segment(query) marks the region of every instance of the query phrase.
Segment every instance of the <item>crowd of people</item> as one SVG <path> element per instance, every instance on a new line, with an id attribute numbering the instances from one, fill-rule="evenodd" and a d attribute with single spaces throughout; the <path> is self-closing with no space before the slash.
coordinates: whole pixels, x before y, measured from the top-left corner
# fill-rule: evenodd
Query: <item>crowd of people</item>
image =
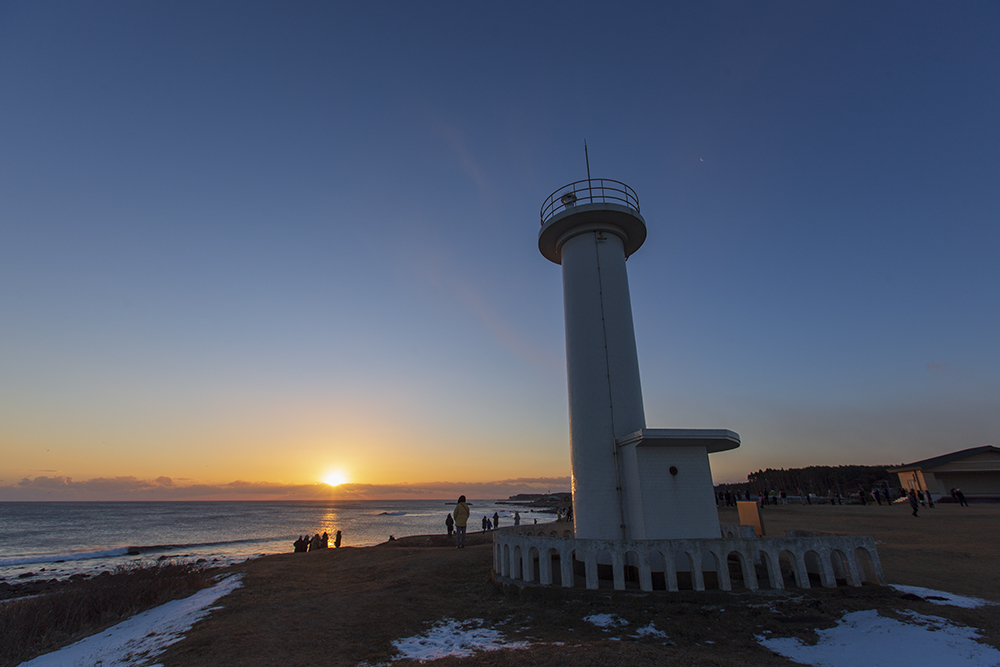
<path id="1" fill-rule="evenodd" d="M 329 548 L 329 536 L 326 531 L 321 534 L 318 533 L 310 537 L 308 534 L 300 537 L 293 542 L 294 552 L 305 552 Z M 340 548 L 342 540 L 342 531 L 336 530 L 334 537 L 334 548 Z"/>
<path id="2" fill-rule="evenodd" d="M 913 516 L 918 516 L 918 509 L 922 506 L 934 507 L 933 500 L 921 491 L 910 490 L 908 494 L 888 488 L 875 488 L 868 492 L 861 488 L 856 494 L 850 494 L 849 501 L 857 498 L 863 506 L 870 499 L 882 506 L 884 500 L 888 506 L 896 498 L 906 497 L 911 507 Z M 735 506 L 738 500 L 755 501 L 760 505 L 787 505 L 790 498 L 785 490 L 753 493 L 748 489 L 744 492 L 719 491 L 716 496 L 717 504 L 725 507 Z M 445 525 L 448 537 L 455 536 L 456 548 L 464 548 L 471 511 L 464 494 L 457 501 L 454 512 L 446 514 Z M 325 532 L 321 534 L 300 536 L 293 544 L 295 553 L 329 548 L 329 535 Z M 481 525 L 483 534 L 500 527 L 499 512 L 494 512 L 492 518 L 486 515 L 482 516 Z M 830 490 L 826 501 L 832 505 L 844 505 L 844 495 Z M 950 492 L 951 498 L 963 506 L 969 505 L 961 489 L 953 488 Z M 558 510 L 557 521 L 572 521 L 572 507 Z M 812 504 L 813 494 L 799 492 L 794 498 L 803 504 Z M 334 548 L 340 548 L 342 540 L 342 531 L 336 530 L 334 538 Z M 513 526 L 519 526 L 522 519 L 518 510 L 513 514 Z M 390 535 L 391 542 L 396 539 Z"/>
<path id="3" fill-rule="evenodd" d="M 878 505 L 890 505 L 898 500 L 899 502 L 908 501 L 914 517 L 918 517 L 918 512 L 921 507 L 935 508 L 933 496 L 919 489 L 911 489 L 907 492 L 902 489 L 894 489 L 890 487 L 877 487 L 869 490 L 860 487 L 856 493 L 847 494 L 846 501 L 867 505 L 873 501 Z M 770 505 L 787 505 L 790 498 L 784 490 L 765 493 L 760 491 L 753 493 L 748 489 L 744 491 L 732 492 L 728 490 L 720 491 L 716 494 L 717 505 L 729 507 L 735 506 L 738 501 L 756 502 L 759 506 Z M 838 491 L 829 490 L 826 500 L 830 505 L 843 505 L 846 497 Z M 949 493 L 952 500 L 965 508 L 969 505 L 961 489 L 952 488 Z M 800 490 L 795 498 L 803 504 L 812 504 L 812 499 L 816 498 L 817 502 L 822 502 L 822 497 L 807 493 L 803 494 Z"/>
<path id="4" fill-rule="evenodd" d="M 735 507 L 738 501 L 757 502 L 759 506 L 772 505 L 788 505 L 790 500 L 805 505 L 812 505 L 814 500 L 822 504 L 824 500 L 822 496 L 798 490 L 796 495 L 790 496 L 785 490 L 765 492 L 761 491 L 753 492 L 748 490 L 734 492 L 727 490 L 717 492 L 716 500 L 718 505 L 728 507 Z M 906 495 L 901 489 L 883 488 L 877 487 L 869 491 L 859 487 L 857 492 L 845 494 L 838 491 L 830 490 L 825 499 L 829 505 L 844 505 L 845 499 L 849 502 L 859 502 L 863 505 L 873 502 L 879 505 L 889 504 Z"/>
<path id="5" fill-rule="evenodd" d="M 457 501 L 454 513 L 448 513 L 445 520 L 445 525 L 448 537 L 455 535 L 457 548 L 463 548 L 465 544 L 465 539 L 471 511 L 464 495 L 461 495 Z M 500 527 L 500 516 L 498 512 L 494 512 L 492 518 L 486 515 L 482 517 L 481 525 L 483 534 Z M 521 521 L 520 511 L 515 511 L 513 517 L 513 526 L 519 526 Z"/>

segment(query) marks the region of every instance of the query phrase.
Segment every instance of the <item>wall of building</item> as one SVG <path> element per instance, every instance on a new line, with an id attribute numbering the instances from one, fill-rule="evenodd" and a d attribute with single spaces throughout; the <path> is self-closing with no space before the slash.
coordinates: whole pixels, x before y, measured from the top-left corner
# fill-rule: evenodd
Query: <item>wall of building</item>
<path id="1" fill-rule="evenodd" d="M 635 447 L 637 486 L 641 491 L 641 507 L 632 512 L 632 525 L 641 526 L 643 531 L 635 531 L 634 539 L 716 538 L 719 534 L 718 515 L 714 497 L 708 454 L 704 447 L 672 447 L 640 446 Z M 677 470 L 676 476 L 669 471 L 672 467 Z"/>
<path id="2" fill-rule="evenodd" d="M 943 496 L 948 497 L 952 488 L 959 488 L 967 498 L 1000 497 L 1000 452 L 989 451 L 966 457 L 924 470 L 913 470 L 898 473 L 901 486 L 907 491 L 911 488 L 918 489 L 929 489 L 935 501 Z"/>
<path id="3" fill-rule="evenodd" d="M 621 485 L 615 453 L 615 439 L 644 428 L 645 424 L 623 243 L 619 237 L 609 232 L 596 230 L 580 233 L 565 241 L 562 247 L 562 262 L 570 423 L 571 461 L 573 475 L 574 517 L 577 534 L 586 538 L 623 539 L 624 510 L 618 489 Z"/>
<path id="4" fill-rule="evenodd" d="M 1000 497 L 1000 473 L 978 472 L 945 472 L 934 475 L 940 484 L 943 494 L 949 494 L 952 488 L 959 488 L 967 498 L 986 497 Z"/>

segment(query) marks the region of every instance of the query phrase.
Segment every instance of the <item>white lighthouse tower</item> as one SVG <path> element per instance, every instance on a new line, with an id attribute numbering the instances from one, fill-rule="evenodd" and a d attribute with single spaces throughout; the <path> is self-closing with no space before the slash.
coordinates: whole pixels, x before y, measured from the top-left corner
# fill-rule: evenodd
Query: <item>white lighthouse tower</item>
<path id="1" fill-rule="evenodd" d="M 708 453 L 739 447 L 739 435 L 729 430 L 646 429 L 625 259 L 642 247 L 647 231 L 635 192 L 626 184 L 610 179 L 588 179 L 559 188 L 543 204 L 538 245 L 543 256 L 562 267 L 565 319 L 575 537 L 579 539 L 633 540 L 718 538 L 720 534 Z"/>

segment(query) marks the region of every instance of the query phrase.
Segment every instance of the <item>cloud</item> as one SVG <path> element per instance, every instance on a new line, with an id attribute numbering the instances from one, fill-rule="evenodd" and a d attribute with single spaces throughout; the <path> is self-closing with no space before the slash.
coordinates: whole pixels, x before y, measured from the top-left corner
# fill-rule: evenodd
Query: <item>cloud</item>
<path id="1" fill-rule="evenodd" d="M 144 480 L 133 476 L 101 477 L 80 481 L 64 476 L 56 477 L 41 476 L 23 479 L 15 485 L 0 486 L 0 501 L 33 500 L 298 500 L 450 498 L 463 494 L 471 498 L 503 498 L 521 493 L 539 493 L 569 491 L 570 477 L 519 478 L 487 482 L 435 482 L 376 485 L 348 483 L 334 487 L 324 484 L 287 484 L 238 480 L 223 484 L 176 484 L 171 478 L 162 476 L 152 480 Z"/>
<path id="2" fill-rule="evenodd" d="M 133 476 L 127 476 L 108 478 L 100 477 L 78 482 L 67 476 L 52 477 L 44 476 L 39 476 L 32 479 L 24 478 L 17 484 L 17 488 L 23 489 L 66 490 L 97 493 L 108 492 L 117 494 L 169 487 L 173 485 L 171 478 L 162 476 L 154 480 L 143 480 Z"/>
<path id="3" fill-rule="evenodd" d="M 516 332 L 495 312 L 487 306 L 481 294 L 466 283 L 454 281 L 451 286 L 460 303 L 473 312 L 502 347 L 515 356 L 530 363 L 556 369 L 562 368 L 560 359 L 555 359 L 540 348 L 530 343 Z"/>
<path id="4" fill-rule="evenodd" d="M 72 483 L 72 479 L 68 477 L 54 477 L 40 476 L 33 479 L 24 478 L 18 483 L 18 487 L 58 488 L 64 487 Z"/>
<path id="5" fill-rule="evenodd" d="M 926 369 L 933 372 L 936 371 L 943 371 L 948 367 L 948 363 L 943 359 L 932 361 L 926 364 Z"/>
<path id="6" fill-rule="evenodd" d="M 481 195 L 485 193 L 491 188 L 478 162 L 473 156 L 469 148 L 467 140 L 457 126 L 441 122 L 438 130 L 452 151 L 459 167 L 476 185 Z"/>
<path id="7" fill-rule="evenodd" d="M 490 306 L 487 298 L 466 278 L 460 274 L 449 257 L 441 252 L 441 244 L 415 238 L 408 240 L 409 247 L 420 247 L 419 252 L 408 253 L 406 260 L 418 278 L 437 292 L 474 316 L 502 348 L 514 356 L 531 364 L 562 371 L 563 363 L 561 356 L 555 356 L 547 349 L 541 347 L 510 324 L 503 315 Z"/>

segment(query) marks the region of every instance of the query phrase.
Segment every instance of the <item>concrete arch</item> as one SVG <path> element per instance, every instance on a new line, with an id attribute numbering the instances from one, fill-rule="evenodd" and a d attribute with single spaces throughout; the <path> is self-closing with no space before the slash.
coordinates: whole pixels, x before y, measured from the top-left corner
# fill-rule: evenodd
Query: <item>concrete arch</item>
<path id="1" fill-rule="evenodd" d="M 537 547 L 532 546 L 526 549 L 523 569 L 524 573 L 524 580 L 528 582 L 541 583 L 540 576 L 540 559 Z"/>
<path id="2" fill-rule="evenodd" d="M 783 582 L 780 569 L 776 555 L 765 550 L 761 549 L 756 553 L 761 565 L 757 578 L 758 589 L 780 590 L 784 588 Z"/>
<path id="3" fill-rule="evenodd" d="M 804 588 L 810 588 L 808 577 L 805 570 L 804 565 L 795 554 L 788 550 L 782 550 L 779 554 L 779 566 L 781 571 L 783 583 L 785 588 L 793 587 Z"/>
<path id="4" fill-rule="evenodd" d="M 556 585 L 567 588 L 578 586 L 622 590 L 663 590 L 746 589 L 825 586 L 885 583 L 872 538 L 853 536 L 796 536 L 785 538 L 756 538 L 610 541 L 553 537 L 549 534 L 529 535 L 538 528 L 523 531 L 510 527 L 495 531 L 492 549 L 494 570 L 498 576 L 542 586 Z"/>
<path id="5" fill-rule="evenodd" d="M 743 554 L 739 551 L 734 550 L 729 552 L 726 557 L 726 566 L 729 576 L 729 588 L 724 590 L 740 591 L 745 590 L 751 590 L 747 583 L 747 575 L 748 569 L 746 559 Z"/>
<path id="6" fill-rule="evenodd" d="M 621 565 L 621 555 L 617 550 L 601 549 L 595 553 L 595 564 L 597 572 L 598 588 L 611 588 L 619 590 L 624 589 L 624 580 Z"/>
<path id="7" fill-rule="evenodd" d="M 622 566 L 623 568 L 623 589 L 627 589 L 651 590 L 651 588 L 642 588 L 642 581 L 643 563 L 639 554 L 634 547 L 630 547 L 624 554 Z M 648 564 L 644 570 L 648 575 Z"/>
<path id="8" fill-rule="evenodd" d="M 580 561 L 576 549 L 570 551 L 569 556 L 566 560 L 566 562 L 562 569 L 564 580 L 563 587 L 575 587 L 577 572 L 579 569 L 581 576 L 585 575 L 585 564 Z"/>
<path id="9" fill-rule="evenodd" d="M 561 558 L 559 551 L 555 548 L 549 548 L 544 550 L 540 560 L 540 577 L 542 585 L 562 585 Z"/>
<path id="10" fill-rule="evenodd" d="M 850 566 L 847 558 L 841 550 L 837 549 L 832 549 L 829 554 L 830 563 L 836 585 L 840 586 L 842 581 L 845 586 L 855 585 L 856 580 L 852 575 Z"/>
<path id="11" fill-rule="evenodd" d="M 595 590 L 599 588 L 600 584 L 600 578 L 598 564 L 597 552 L 592 549 L 583 554 L 583 559 L 585 570 L 585 574 L 586 588 L 590 590 Z"/>
<path id="12" fill-rule="evenodd" d="M 699 562 L 702 576 L 702 588 L 699 590 L 729 590 L 730 588 L 728 569 L 722 566 L 723 561 L 714 550 L 709 549 L 702 552 Z"/>
<path id="13" fill-rule="evenodd" d="M 819 584 L 823 587 L 830 588 L 836 588 L 836 581 L 834 577 L 829 557 L 825 558 L 816 550 L 810 549 L 804 553 L 802 558 L 806 572 L 811 584 L 817 579 Z"/>
<path id="14" fill-rule="evenodd" d="M 822 585 L 822 575 L 823 565 L 819 555 L 815 550 L 808 550 L 802 554 L 801 559 L 807 576 L 811 585 L 815 583 Z"/>
<path id="15" fill-rule="evenodd" d="M 855 558 L 859 572 L 859 582 L 877 585 L 881 583 L 871 555 L 868 550 L 863 547 L 857 547 L 855 550 Z"/>
<path id="16" fill-rule="evenodd" d="M 647 555 L 647 561 L 649 569 L 651 582 L 651 590 L 667 590 L 667 574 L 666 559 L 661 551 L 657 550 L 650 550 Z"/>
<path id="17" fill-rule="evenodd" d="M 694 567 L 693 560 L 688 552 L 683 551 L 673 553 L 674 573 L 674 579 L 676 587 L 671 590 L 695 590 L 694 579 Z"/>

